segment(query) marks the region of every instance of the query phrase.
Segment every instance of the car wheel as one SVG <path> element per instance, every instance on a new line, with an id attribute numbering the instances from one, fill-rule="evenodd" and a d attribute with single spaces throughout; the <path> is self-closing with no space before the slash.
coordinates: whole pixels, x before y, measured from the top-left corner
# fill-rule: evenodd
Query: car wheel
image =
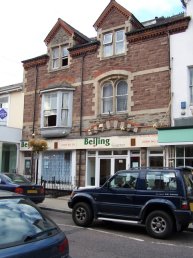
<path id="1" fill-rule="evenodd" d="M 75 205 L 73 208 L 72 215 L 73 221 L 74 221 L 76 225 L 80 226 L 84 226 L 85 227 L 90 225 L 93 221 L 93 213 L 90 207 L 87 203 L 81 202 L 76 204 Z"/>
<path id="2" fill-rule="evenodd" d="M 159 210 L 158 211 L 154 211 L 149 214 L 146 220 L 146 229 L 149 235 L 150 235 L 155 238 L 163 239 L 169 237 L 171 234 L 173 230 L 173 222 L 171 216 L 167 213 L 163 211 Z"/>

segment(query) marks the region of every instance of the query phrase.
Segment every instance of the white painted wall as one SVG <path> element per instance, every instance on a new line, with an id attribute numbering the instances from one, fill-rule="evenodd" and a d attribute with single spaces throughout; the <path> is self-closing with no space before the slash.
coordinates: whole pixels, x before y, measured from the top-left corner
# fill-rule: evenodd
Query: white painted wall
<path id="1" fill-rule="evenodd" d="M 12 92 L 9 96 L 8 120 L 7 125 L 9 127 L 17 128 L 22 129 L 23 127 L 23 117 L 24 99 L 24 93 L 20 91 L 18 92 Z"/>
<path id="2" fill-rule="evenodd" d="M 180 33 L 176 34 L 170 36 L 170 46 L 171 68 L 171 83 L 172 101 L 171 106 L 172 104 L 172 109 L 171 113 L 172 117 L 172 125 L 174 125 L 173 119 L 176 118 L 190 117 L 192 114 L 190 108 L 189 80 L 188 73 L 188 67 L 193 65 L 193 0 L 188 0 L 187 3 L 186 15 L 191 17 L 188 28 L 185 32 Z M 186 100 L 186 108 L 184 116 L 181 114 L 182 110 L 181 109 L 181 102 Z"/>

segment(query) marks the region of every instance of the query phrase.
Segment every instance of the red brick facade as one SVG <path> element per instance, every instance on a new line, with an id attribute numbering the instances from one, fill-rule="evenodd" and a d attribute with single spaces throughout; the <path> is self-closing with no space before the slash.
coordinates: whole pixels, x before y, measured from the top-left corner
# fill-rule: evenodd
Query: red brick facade
<path id="1" fill-rule="evenodd" d="M 23 61 L 25 73 L 25 91 L 24 120 L 23 139 L 30 139 L 34 128 L 36 136 L 40 134 L 41 95 L 40 91 L 52 86 L 57 85 L 68 84 L 75 88 L 73 95 L 73 112 L 71 133 L 64 138 L 83 137 L 88 134 L 88 130 L 92 130 L 96 126 L 102 123 L 106 126 L 106 122 L 117 120 L 118 124 L 117 128 L 120 128 L 120 123 L 137 125 L 139 129 L 136 134 L 157 132 L 154 126 L 155 122 L 162 126 L 170 126 L 170 99 L 171 95 L 170 90 L 169 35 L 171 33 L 177 33 L 186 29 L 189 20 L 184 18 L 172 23 L 166 23 L 161 26 L 154 26 L 148 29 L 138 22 L 136 18 L 123 8 L 123 10 L 115 1 L 111 1 L 103 13 L 94 25 L 98 30 L 98 39 L 92 42 L 80 43 L 75 42 L 71 44 L 69 51 L 70 55 L 70 62 L 68 67 L 54 71 L 50 70 L 50 56 L 46 55 L 28 60 Z M 129 89 L 129 107 L 128 111 L 120 115 L 114 114 L 110 116 L 102 115 L 100 109 L 101 83 L 106 78 L 110 78 L 116 80 L 116 78 L 124 78 L 128 81 Z M 126 28 L 126 50 L 124 54 L 110 57 L 112 58 L 103 58 L 101 53 L 102 41 L 100 30 L 102 31 L 119 27 Z M 45 41 L 48 46 L 48 54 L 54 37 L 57 37 L 57 30 L 62 29 L 71 40 L 76 33 L 73 29 L 67 31 L 67 27 L 63 25 L 62 20 L 59 20 L 47 37 Z M 128 135 L 129 133 L 125 130 L 116 130 L 112 129 L 97 133 L 102 136 L 111 135 Z M 80 115 L 82 114 L 82 128 L 80 130 Z M 81 183 L 84 179 L 84 173 L 81 171 Z M 82 102 L 82 113 L 81 112 L 81 100 Z M 77 171 L 79 166 L 77 162 Z M 35 112 L 35 121 L 34 118 L 34 110 Z"/>

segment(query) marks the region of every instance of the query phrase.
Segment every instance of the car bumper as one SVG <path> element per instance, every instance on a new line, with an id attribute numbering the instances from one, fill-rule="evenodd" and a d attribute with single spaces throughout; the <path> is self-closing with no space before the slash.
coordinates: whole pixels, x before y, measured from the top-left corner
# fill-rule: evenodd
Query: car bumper
<path id="1" fill-rule="evenodd" d="M 193 212 L 192 212 L 189 210 L 176 210 L 175 213 L 176 220 L 177 226 L 179 225 L 183 225 L 192 223 L 193 221 Z"/>

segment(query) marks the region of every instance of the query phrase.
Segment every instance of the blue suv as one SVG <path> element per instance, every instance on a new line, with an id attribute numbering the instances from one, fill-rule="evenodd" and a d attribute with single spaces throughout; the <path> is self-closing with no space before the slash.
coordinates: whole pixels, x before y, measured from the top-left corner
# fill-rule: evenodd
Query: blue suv
<path id="1" fill-rule="evenodd" d="M 119 171 L 114 175 L 101 187 L 77 189 L 73 191 L 70 200 L 68 201 L 68 205 L 72 210 L 72 217 L 75 224 L 85 227 L 91 225 L 94 219 L 135 224 L 145 225 L 148 234 L 156 238 L 163 239 L 168 237 L 175 231 L 182 231 L 187 228 L 192 221 L 193 223 L 193 191 L 192 168 L 186 168 L 164 169 L 166 168 L 156 169 L 145 168 L 143 169 L 132 169 Z"/>

